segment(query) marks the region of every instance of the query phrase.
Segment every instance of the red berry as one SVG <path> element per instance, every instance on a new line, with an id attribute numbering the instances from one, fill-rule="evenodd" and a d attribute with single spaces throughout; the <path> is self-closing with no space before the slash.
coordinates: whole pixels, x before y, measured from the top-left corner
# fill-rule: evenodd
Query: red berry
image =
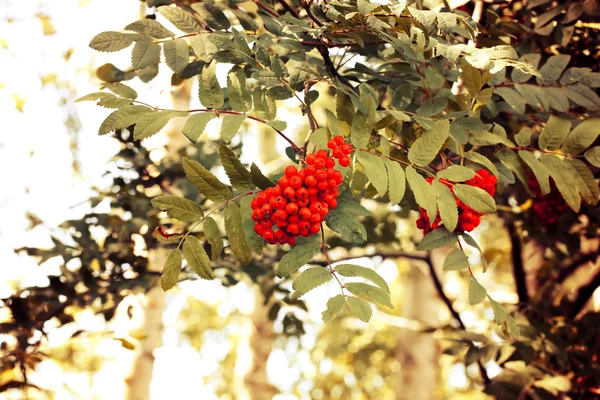
<path id="1" fill-rule="evenodd" d="M 339 164 L 344 167 L 348 167 L 350 164 L 350 158 L 348 156 L 344 156 L 339 159 Z"/>
<path id="2" fill-rule="evenodd" d="M 291 224 L 297 224 L 300 220 L 299 216 L 297 214 L 293 214 L 288 216 L 288 222 Z"/>
<path id="3" fill-rule="evenodd" d="M 316 186 L 318 182 L 317 183 L 317 178 L 314 176 L 310 176 L 306 177 L 305 181 L 304 181 L 307 186 L 311 186 L 312 187 Z"/>
<path id="4" fill-rule="evenodd" d="M 279 179 L 279 186 L 284 190 L 288 187 L 289 187 L 290 182 L 288 177 L 284 176 Z"/>
<path id="5" fill-rule="evenodd" d="M 306 200 L 308 197 L 308 191 L 306 188 L 302 187 L 296 191 L 296 198 L 299 200 Z"/>
<path id="6" fill-rule="evenodd" d="M 257 202 L 259 206 L 261 206 L 267 203 L 269 199 L 269 197 L 264 192 L 260 192 L 256 197 Z"/>
<path id="7" fill-rule="evenodd" d="M 333 157 L 338 159 L 344 156 L 343 152 L 342 151 L 340 147 L 333 149 L 332 154 Z"/>
<path id="8" fill-rule="evenodd" d="M 287 166 L 284 172 L 286 177 L 290 178 L 298 174 L 298 172 L 295 166 Z"/>
<path id="9" fill-rule="evenodd" d="M 313 213 L 310 218 L 310 222 L 314 224 L 315 223 L 320 223 L 322 221 L 322 217 L 321 217 L 320 213 Z"/>
<path id="10" fill-rule="evenodd" d="M 278 220 L 283 220 L 287 219 L 288 215 L 284 210 L 277 210 L 276 212 L 275 210 L 274 217 Z"/>
<path id="11" fill-rule="evenodd" d="M 297 213 L 298 211 L 298 206 L 294 203 L 288 203 L 285 207 L 285 212 L 289 215 L 293 215 Z"/>
<path id="12" fill-rule="evenodd" d="M 276 239 L 277 239 L 280 244 L 285 244 L 288 238 L 288 235 L 282 230 L 278 230 L 275 234 Z"/>
<path id="13" fill-rule="evenodd" d="M 320 190 L 326 190 L 328 188 L 328 184 L 327 181 L 320 181 L 319 183 L 318 181 L 317 188 Z"/>
<path id="14" fill-rule="evenodd" d="M 275 233 L 273 230 L 269 229 L 269 230 L 264 231 L 263 235 L 262 235 L 264 239 L 268 241 L 269 242 L 275 239 Z"/>
<path id="15" fill-rule="evenodd" d="M 335 164 L 335 162 L 332 158 L 328 158 L 326 161 L 326 168 L 334 168 Z"/>
<path id="16" fill-rule="evenodd" d="M 319 181 L 326 180 L 327 178 L 327 172 L 324 170 L 318 170 L 315 175 L 316 179 Z"/>
<path id="17" fill-rule="evenodd" d="M 290 245 L 290 246 L 294 245 L 294 244 L 296 240 L 296 238 L 291 236 L 289 237 L 288 238 L 286 244 Z"/>
<path id="18" fill-rule="evenodd" d="M 323 158 L 317 158 L 314 163 L 314 165 L 317 169 L 321 169 L 326 168 L 327 163 L 325 159 Z"/>
<path id="19" fill-rule="evenodd" d="M 303 181 L 307 175 L 305 170 L 301 169 L 303 170 L 298 171 L 298 175 L 302 180 Z"/>
<path id="20" fill-rule="evenodd" d="M 290 187 L 294 189 L 299 189 L 302 185 L 302 183 L 303 179 L 299 176 L 296 175 L 291 178 L 290 179 Z"/>
<path id="21" fill-rule="evenodd" d="M 327 181 L 329 189 L 330 188 L 336 188 L 338 185 L 337 181 L 334 179 L 328 179 Z"/>
<path id="22" fill-rule="evenodd" d="M 253 221 L 258 222 L 264 219 L 265 214 L 263 213 L 261 209 L 255 209 L 253 212 L 251 217 Z"/>
<path id="23" fill-rule="evenodd" d="M 342 153 L 345 155 L 350 155 L 353 151 L 354 150 L 352 146 L 349 144 L 343 144 L 341 147 Z"/>
<path id="24" fill-rule="evenodd" d="M 331 149 L 333 149 L 337 147 L 337 145 L 335 141 L 334 140 L 330 140 L 328 141 L 327 142 L 327 147 Z"/>
<path id="25" fill-rule="evenodd" d="M 310 154 L 306 156 L 305 161 L 308 165 L 312 165 L 314 162 L 316 158 L 317 157 L 313 154 Z"/>
<path id="26" fill-rule="evenodd" d="M 345 141 L 343 137 L 344 136 L 338 135 L 333 138 L 333 141 L 339 146 L 343 145 Z"/>
<path id="27" fill-rule="evenodd" d="M 314 187 L 309 187 L 307 190 L 309 198 L 318 194 L 318 188 Z"/>
<path id="28" fill-rule="evenodd" d="M 260 224 L 255 224 L 254 227 L 255 233 L 261 236 L 264 232 L 265 231 L 264 227 Z"/>
<path id="29" fill-rule="evenodd" d="M 250 205 L 252 206 L 250 207 L 254 210 L 260 207 L 260 204 L 259 206 L 257 198 L 253 198 Z"/>
<path id="30" fill-rule="evenodd" d="M 271 214 L 273 210 L 273 207 L 269 204 L 264 204 L 261 208 L 262 212 L 263 212 L 265 217 L 269 217 Z"/>
<path id="31" fill-rule="evenodd" d="M 276 208 L 283 209 L 286 205 L 287 204 L 287 200 L 282 196 L 279 196 L 275 198 L 275 206 Z"/>
<path id="32" fill-rule="evenodd" d="M 336 199 L 333 199 L 327 203 L 330 209 L 335 209 L 337 207 L 338 203 Z"/>
<path id="33" fill-rule="evenodd" d="M 328 152 L 324 150 L 320 150 L 316 153 L 316 157 L 325 160 L 328 158 Z"/>
<path id="34" fill-rule="evenodd" d="M 307 176 L 316 175 L 314 174 L 318 171 L 317 170 L 313 165 L 309 165 L 304 169 L 306 177 Z"/>
<path id="35" fill-rule="evenodd" d="M 298 226 L 301 232 L 304 230 L 308 230 L 310 226 L 310 222 L 308 220 L 304 219 L 298 222 Z"/>
<path id="36" fill-rule="evenodd" d="M 309 220 L 312 214 L 309 208 L 305 207 L 302 207 L 299 211 L 299 216 L 304 220 Z"/>
<path id="37" fill-rule="evenodd" d="M 285 189 L 283 194 L 287 199 L 291 199 L 295 198 L 296 194 L 296 191 L 291 187 L 289 187 Z"/>
<path id="38" fill-rule="evenodd" d="M 287 232 L 292 235 L 296 235 L 298 234 L 300 230 L 298 225 L 295 223 L 290 223 L 287 227 Z"/>
<path id="39" fill-rule="evenodd" d="M 320 224 L 312 224 L 309 229 L 311 234 L 315 234 L 319 232 L 320 230 Z"/>

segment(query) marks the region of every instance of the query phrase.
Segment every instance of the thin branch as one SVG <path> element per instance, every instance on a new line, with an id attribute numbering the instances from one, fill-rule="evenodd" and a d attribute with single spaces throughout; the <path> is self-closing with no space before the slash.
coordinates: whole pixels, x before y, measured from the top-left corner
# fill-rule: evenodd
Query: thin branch
<path id="1" fill-rule="evenodd" d="M 312 12 L 310 8 L 312 4 L 312 0 L 300 0 L 301 5 L 302 5 L 310 19 L 318 26 L 322 28 L 323 24 Z"/>
<path id="2" fill-rule="evenodd" d="M 295 18 L 300 19 L 300 17 L 299 15 L 294 8 L 289 5 L 285 0 L 278 0 L 278 1 L 288 12 L 292 14 Z"/>
<path id="3" fill-rule="evenodd" d="M 254 1 L 254 2 L 257 6 L 265 11 L 275 17 L 280 17 L 280 15 L 275 11 L 271 9 L 257 0 Z"/>
<path id="4" fill-rule="evenodd" d="M 600 254 L 600 250 L 596 250 L 596 251 L 583 255 L 566 266 L 560 270 L 559 274 L 556 280 L 557 283 L 562 283 L 570 276 L 580 267 L 590 262 L 596 261 Z"/>
<path id="5" fill-rule="evenodd" d="M 339 74 L 339 73 L 330 57 L 328 50 L 327 45 L 323 43 L 322 45 L 316 47 L 323 59 L 325 67 L 327 71 L 331 77 L 336 78 L 345 85 L 354 90 L 356 89 L 350 84 L 347 78 Z"/>
<path id="6" fill-rule="evenodd" d="M 508 230 L 511 242 L 511 252 L 513 268 L 513 275 L 515 282 L 516 290 L 520 304 L 526 304 L 529 300 L 529 296 L 526 284 L 526 274 L 523 263 L 522 252 L 522 244 L 521 239 L 514 224 L 508 224 Z"/>
<path id="7" fill-rule="evenodd" d="M 570 318 L 574 319 L 581 312 L 592 296 L 598 287 L 600 287 L 600 272 L 598 272 L 592 279 L 589 283 L 581 287 L 578 292 L 577 296 L 568 314 Z"/>
<path id="8" fill-rule="evenodd" d="M 330 260 L 327 248 L 326 239 L 325 241 L 324 227 L 322 221 L 321 224 L 321 234 L 322 242 L 321 247 L 323 252 L 326 259 L 326 266 L 328 267 L 331 274 L 336 280 L 338 283 L 340 287 L 342 296 L 346 296 L 344 291 L 345 287 L 344 285 L 338 276 L 336 271 L 333 269 L 331 260 Z"/>

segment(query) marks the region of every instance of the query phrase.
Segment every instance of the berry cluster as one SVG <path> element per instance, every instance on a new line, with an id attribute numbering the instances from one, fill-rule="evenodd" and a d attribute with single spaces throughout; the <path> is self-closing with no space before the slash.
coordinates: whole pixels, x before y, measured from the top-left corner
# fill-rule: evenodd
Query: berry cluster
<path id="1" fill-rule="evenodd" d="M 535 197 L 532 208 L 534 215 L 541 225 L 547 226 L 556 223 L 559 217 L 570 210 L 570 208 L 561 195 L 556 186 L 553 180 L 550 180 L 551 190 L 547 195 L 542 195 L 538 181 L 531 173 L 528 177 L 528 184 Z"/>
<path id="2" fill-rule="evenodd" d="M 256 233 L 261 236 L 270 244 L 285 244 L 294 245 L 297 236 L 307 237 L 320 231 L 321 225 L 329 210 L 337 208 L 338 186 L 343 183 L 344 179 L 340 171 L 334 169 L 335 161 L 326 150 L 320 150 L 315 154 L 310 154 L 305 158 L 306 166 L 299 170 L 293 166 L 286 167 L 283 176 L 279 179 L 278 184 L 258 193 L 251 203 L 252 212 L 252 218 L 256 223 L 254 227 Z M 352 146 L 344 144 L 343 138 L 339 136 L 330 141 L 335 143 L 334 158 L 337 149 L 341 151 L 340 164 L 347 158 L 349 163 L 347 152 L 348 148 L 352 151 Z"/>
<path id="3" fill-rule="evenodd" d="M 350 160 L 349 156 L 353 151 L 353 147 L 349 144 L 345 144 L 343 136 L 337 136 L 327 142 L 327 147 L 332 150 L 332 157 L 338 159 L 340 165 L 347 168 L 350 164 Z"/>
<path id="4" fill-rule="evenodd" d="M 456 204 L 458 208 L 458 221 L 455 232 L 468 232 L 474 230 L 480 223 L 480 219 L 483 214 L 474 210 L 456 198 Z M 495 194 L 497 181 L 496 177 L 483 168 L 477 171 L 475 177 L 462 183 L 477 187 L 484 190 L 492 196 Z M 438 213 L 433 223 L 430 223 L 426 210 L 420 207 L 420 217 L 416 222 L 417 227 L 423 230 L 425 235 L 435 229 L 439 228 L 442 224 L 440 214 Z M 439 181 L 448 186 L 453 194 L 453 183 L 443 180 Z M 433 183 L 433 178 L 431 177 L 426 179 L 429 184 Z"/>

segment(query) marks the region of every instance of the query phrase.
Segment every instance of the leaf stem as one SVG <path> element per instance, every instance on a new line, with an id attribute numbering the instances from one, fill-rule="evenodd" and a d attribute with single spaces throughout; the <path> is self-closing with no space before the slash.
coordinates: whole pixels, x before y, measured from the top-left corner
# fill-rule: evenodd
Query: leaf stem
<path id="1" fill-rule="evenodd" d="M 341 293 L 345 298 L 346 296 L 344 289 L 345 287 L 340 279 L 337 275 L 336 271 L 333 268 L 331 264 L 332 264 L 328 253 L 327 246 L 325 238 L 324 229 L 323 223 L 321 221 L 321 232 L 322 244 L 321 246 L 325 257 L 327 262 L 327 266 L 328 266 L 330 272 L 339 284 L 341 291 Z"/>
<path id="2" fill-rule="evenodd" d="M 417 166 L 405 161 L 388 156 L 381 154 L 371 152 L 367 150 L 362 149 L 358 149 L 358 151 L 359 151 L 375 155 L 377 156 L 386 158 L 397 162 L 404 165 L 413 167 L 414 168 L 422 171 L 434 177 L 436 177 L 436 175 L 426 169 Z"/>

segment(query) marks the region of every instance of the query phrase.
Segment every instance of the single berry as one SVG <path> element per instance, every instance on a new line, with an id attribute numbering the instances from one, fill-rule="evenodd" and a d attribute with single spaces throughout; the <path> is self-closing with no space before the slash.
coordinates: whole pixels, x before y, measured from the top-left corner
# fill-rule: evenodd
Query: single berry
<path id="1" fill-rule="evenodd" d="M 310 154 L 306 156 L 305 161 L 308 165 L 313 165 L 316 158 L 317 157 L 313 154 Z"/>
<path id="2" fill-rule="evenodd" d="M 344 167 L 348 167 L 350 164 L 350 158 L 348 156 L 344 156 L 339 159 L 339 164 Z"/>
<path id="3" fill-rule="evenodd" d="M 299 173 L 298 172 L 296 168 L 297 167 L 291 166 L 287 166 L 284 172 L 286 177 L 291 178 Z"/>
<path id="4" fill-rule="evenodd" d="M 343 137 L 343 136 L 340 135 L 333 137 L 333 141 L 339 146 L 343 145 L 345 141 Z"/>

